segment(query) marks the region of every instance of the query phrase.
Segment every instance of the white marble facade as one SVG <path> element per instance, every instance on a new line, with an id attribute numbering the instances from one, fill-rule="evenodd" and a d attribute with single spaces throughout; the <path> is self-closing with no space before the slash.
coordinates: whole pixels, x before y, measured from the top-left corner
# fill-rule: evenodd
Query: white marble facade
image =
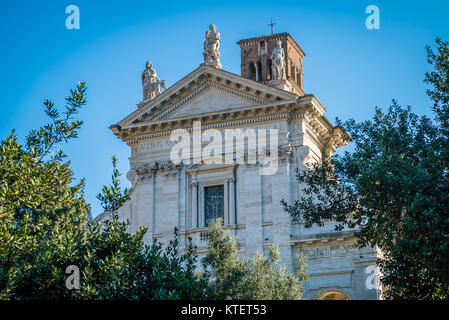
<path id="1" fill-rule="evenodd" d="M 350 231 L 334 232 L 332 223 L 320 228 L 305 229 L 302 223 L 293 223 L 279 203 L 283 199 L 292 202 L 301 192 L 294 175 L 295 168 L 304 166 L 305 161 L 318 161 L 323 151 L 332 153 L 343 144 L 341 129 L 334 128 L 324 116 L 325 109 L 314 95 L 299 96 L 293 93 L 256 82 L 211 66 L 202 65 L 152 100 L 141 103 L 137 110 L 115 125 L 111 126 L 113 133 L 131 147 L 130 170 L 127 175 L 133 186 L 131 200 L 122 207 L 119 213 L 122 219 L 129 219 L 132 233 L 140 226 L 148 227 L 146 241 L 150 242 L 154 238 L 166 243 L 172 238 L 174 228 L 178 227 L 181 240 L 181 249 L 185 248 L 188 237 L 192 237 L 202 256 L 206 253 L 207 228 L 205 224 L 204 205 L 205 190 L 209 186 L 223 186 L 224 198 L 223 214 L 226 227 L 237 237 L 243 255 L 250 256 L 274 244 L 280 245 L 281 263 L 293 269 L 295 255 L 302 251 L 307 256 L 310 279 L 307 285 L 306 299 L 377 299 L 376 290 L 366 288 L 367 276 L 366 267 L 375 263 L 373 249 L 358 250 L 353 247 L 354 240 Z M 279 133 L 279 166 L 275 175 L 260 175 L 259 164 L 234 163 L 230 164 L 175 164 L 170 161 L 170 151 L 174 143 L 170 139 L 170 133 L 177 128 L 192 129 L 193 121 L 201 121 L 203 129 L 214 128 L 221 131 L 231 128 L 277 129 Z M 105 219 L 108 215 L 102 215 L 96 219 Z"/>

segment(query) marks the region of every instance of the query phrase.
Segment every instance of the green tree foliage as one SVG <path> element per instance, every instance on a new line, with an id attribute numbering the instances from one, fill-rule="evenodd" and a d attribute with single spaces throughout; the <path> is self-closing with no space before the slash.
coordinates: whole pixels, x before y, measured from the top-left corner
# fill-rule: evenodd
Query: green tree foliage
<path id="1" fill-rule="evenodd" d="M 296 274 L 286 271 L 285 267 L 278 264 L 279 256 L 279 249 L 274 246 L 270 247 L 269 252 L 269 259 L 258 252 L 252 260 L 247 260 L 240 257 L 238 253 L 238 248 L 237 241 L 231 236 L 229 231 L 222 228 L 222 223 L 221 219 L 217 219 L 209 226 L 208 241 L 208 254 L 203 260 L 204 268 L 211 278 L 212 297 L 220 299 L 247 300 L 296 300 L 302 298 L 303 290 L 303 284 L 307 279 L 304 256 L 297 258 L 298 264 Z"/>
<path id="2" fill-rule="evenodd" d="M 120 178 L 121 174 L 117 168 L 117 159 L 114 155 L 112 158 L 113 169 L 112 178 L 112 184 L 109 186 L 103 186 L 102 192 L 97 195 L 97 198 L 102 204 L 103 209 L 107 212 L 116 212 L 124 203 L 130 199 L 131 189 L 126 187 L 122 192 L 120 185 Z"/>
<path id="3" fill-rule="evenodd" d="M 46 112 L 52 123 L 29 133 L 25 145 L 20 144 L 14 132 L 1 142 L 0 151 L 0 299 L 199 299 L 205 297 L 207 288 L 207 278 L 195 272 L 196 259 L 195 246 L 189 245 L 186 253 L 181 254 L 178 250 L 177 234 L 165 249 L 157 241 L 148 246 L 142 241 L 146 230 L 141 228 L 134 234 L 128 233 L 128 222 L 120 222 L 115 212 L 129 197 L 130 189 L 122 190 L 119 183 L 119 173 L 116 167 L 117 161 L 113 157 L 112 185 L 103 188 L 103 193 L 98 196 L 104 208 L 112 217 L 103 224 L 91 223 L 88 218 L 89 207 L 83 197 L 84 180 L 76 185 L 68 162 L 63 162 L 65 155 L 57 146 L 62 142 L 66 142 L 76 137 L 82 122 L 74 119 L 80 108 L 85 105 L 86 84 L 80 83 L 67 99 L 67 107 L 61 115 L 50 101 L 45 101 Z M 69 290 L 66 286 L 66 268 L 72 265 L 78 267 L 80 272 L 80 288 Z"/>
<path id="4" fill-rule="evenodd" d="M 438 52 L 434 53 L 431 48 L 427 48 L 429 62 L 435 69 L 426 75 L 426 81 L 433 86 L 427 93 L 434 102 L 435 120 L 413 114 L 410 107 L 404 108 L 394 102 L 385 112 L 377 107 L 373 119 L 358 123 L 353 120 L 338 122 L 349 134 L 354 144 L 354 151 L 334 156 L 331 160 L 324 154 L 322 162 L 310 165 L 308 170 L 297 170 L 297 178 L 305 187 L 298 201 L 290 205 L 283 201 L 284 208 L 295 220 L 303 218 L 307 226 L 322 225 L 325 220 L 337 221 L 337 230 L 347 227 L 354 230 L 359 246 L 377 246 L 383 254 L 378 263 L 382 275 L 380 281 L 386 289 L 385 297 L 391 299 L 420 299 L 449 298 L 449 182 L 448 178 L 449 156 L 448 124 L 449 114 L 449 54 L 448 43 L 437 39 Z"/>
<path id="5" fill-rule="evenodd" d="M 431 88 L 427 90 L 427 94 L 433 102 L 433 110 L 436 115 L 436 119 L 439 126 L 440 133 L 438 142 L 440 143 L 441 158 L 448 163 L 449 161 L 449 98 L 449 42 L 436 38 L 437 48 L 437 52 L 434 52 L 430 46 L 426 47 L 427 51 L 428 63 L 434 67 L 432 71 L 426 73 L 425 82 L 429 84 Z"/>

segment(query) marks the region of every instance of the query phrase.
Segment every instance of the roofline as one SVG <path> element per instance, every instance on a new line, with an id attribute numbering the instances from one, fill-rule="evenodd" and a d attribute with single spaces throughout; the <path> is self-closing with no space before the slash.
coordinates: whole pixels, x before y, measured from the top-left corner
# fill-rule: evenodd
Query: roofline
<path id="1" fill-rule="evenodd" d="M 208 71 L 226 74 L 231 77 L 236 77 L 244 83 L 246 82 L 256 87 L 264 88 L 271 91 L 274 95 L 276 91 L 278 95 L 294 99 L 298 96 L 296 94 L 285 90 L 274 87 L 243 77 L 240 75 L 221 69 L 219 69 L 202 64 L 200 66 L 176 82 L 166 90 L 159 95 L 153 99 L 139 106 L 138 110 L 135 110 L 130 114 L 117 123 L 117 125 L 123 125 L 123 123 L 136 116 L 140 113 L 144 113 L 145 107 L 150 104 L 156 104 L 161 101 L 165 99 L 173 93 L 182 88 L 181 84 L 187 79 L 193 75 Z"/>
<path id="2" fill-rule="evenodd" d="M 109 129 L 115 133 L 116 128 L 119 131 L 123 129 L 128 129 L 141 127 L 143 125 L 145 126 L 173 122 L 177 122 L 181 120 L 189 120 L 212 115 L 217 115 L 230 113 L 230 112 L 251 110 L 262 107 L 266 108 L 276 106 L 286 105 L 294 103 L 297 103 L 298 99 L 290 99 L 292 100 L 277 101 L 272 103 L 266 104 L 262 104 L 250 105 L 239 108 L 240 109 L 230 108 L 221 110 L 202 113 L 187 116 L 171 118 L 164 119 L 160 119 L 156 121 L 150 121 L 142 123 L 130 124 L 123 126 L 123 127 L 117 124 L 109 126 Z"/>

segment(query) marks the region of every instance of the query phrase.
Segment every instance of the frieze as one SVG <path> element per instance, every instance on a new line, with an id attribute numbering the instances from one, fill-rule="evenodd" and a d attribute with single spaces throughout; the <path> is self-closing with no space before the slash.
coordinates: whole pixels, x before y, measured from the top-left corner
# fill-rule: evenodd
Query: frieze
<path id="1" fill-rule="evenodd" d="M 183 166 L 182 161 L 180 164 L 176 164 L 176 165 L 171 161 L 165 161 L 159 163 L 159 171 L 165 176 L 173 176 L 177 174 L 182 168 Z"/>
<path id="2" fill-rule="evenodd" d="M 148 141 L 144 141 L 139 144 L 139 153 L 145 153 L 159 151 L 168 150 L 172 148 L 177 141 L 172 141 L 168 139 L 162 139 L 164 140 Z M 240 128 L 243 130 L 250 129 L 254 129 L 255 131 L 264 129 L 267 130 L 278 130 L 278 132 L 283 132 L 286 128 L 286 123 L 276 123 L 274 124 L 270 124 L 257 126 L 245 127 Z M 210 143 L 210 141 L 202 141 L 202 145 L 206 145 Z M 194 138 L 190 136 L 191 142 L 191 146 Z M 207 131 L 207 128 L 203 129 Z"/>
<path id="3" fill-rule="evenodd" d="M 152 178 L 157 171 L 158 169 L 158 162 L 154 162 L 153 164 L 145 164 L 142 166 L 134 167 L 132 170 L 136 173 L 138 181 L 148 180 Z"/>
<path id="4" fill-rule="evenodd" d="M 164 176 L 174 176 L 182 169 L 183 165 L 182 163 L 176 165 L 170 161 L 166 161 L 154 162 L 150 164 L 145 164 L 141 166 L 137 166 L 133 168 L 128 172 L 127 177 L 131 182 L 134 186 L 137 181 L 142 181 L 149 180 L 155 176 L 159 172 Z"/>
<path id="5" fill-rule="evenodd" d="M 344 256 L 354 254 L 368 253 L 372 253 L 373 249 L 369 247 L 362 248 L 362 249 L 358 248 L 351 244 L 344 244 L 340 245 L 321 246 L 313 247 L 306 247 L 301 249 L 302 253 L 307 257 L 312 258 L 316 258 L 334 256 Z"/>
<path id="6" fill-rule="evenodd" d="M 165 150 L 173 148 L 172 147 L 176 142 L 168 140 L 160 140 L 156 141 L 149 141 L 143 142 L 139 144 L 139 151 L 142 153 L 158 151 Z"/>

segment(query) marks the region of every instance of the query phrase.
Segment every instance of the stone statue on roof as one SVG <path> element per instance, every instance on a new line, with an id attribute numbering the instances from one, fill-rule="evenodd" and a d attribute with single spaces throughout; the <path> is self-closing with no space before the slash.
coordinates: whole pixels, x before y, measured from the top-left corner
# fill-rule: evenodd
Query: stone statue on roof
<path id="1" fill-rule="evenodd" d="M 157 96 L 162 93 L 161 87 L 166 90 L 165 80 L 160 80 L 157 75 L 157 73 L 150 61 L 147 61 L 146 65 L 146 69 L 142 72 L 141 79 L 142 77 L 143 97 L 143 101 L 145 101 L 153 99 Z"/>
<path id="2" fill-rule="evenodd" d="M 220 59 L 220 54 L 219 50 L 220 44 L 219 42 L 220 38 L 220 33 L 216 32 L 216 27 L 213 23 L 209 27 L 210 31 L 206 32 L 204 44 L 204 50 L 203 54 L 204 58 L 204 64 L 207 65 L 218 68 L 221 68 Z"/>
<path id="3" fill-rule="evenodd" d="M 282 41 L 278 39 L 276 48 L 272 51 L 271 60 L 272 58 L 272 70 L 273 80 L 286 80 L 285 63 L 285 55 L 284 50 L 282 47 Z"/>

